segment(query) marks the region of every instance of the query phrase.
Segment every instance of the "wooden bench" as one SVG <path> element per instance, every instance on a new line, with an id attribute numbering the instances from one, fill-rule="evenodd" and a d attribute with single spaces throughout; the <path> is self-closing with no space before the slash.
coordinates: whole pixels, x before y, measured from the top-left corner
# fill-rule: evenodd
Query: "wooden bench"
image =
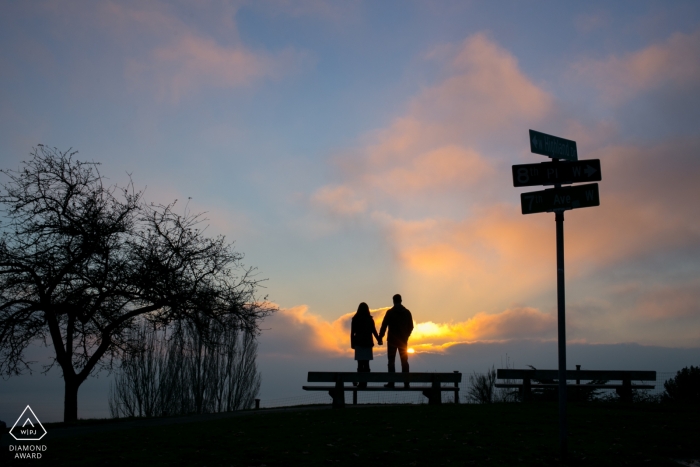
<path id="1" fill-rule="evenodd" d="M 443 390 L 454 392 L 454 402 L 459 403 L 459 384 L 463 378 L 461 373 L 455 371 L 451 373 L 389 373 L 371 372 L 367 373 L 349 372 L 309 372 L 307 382 L 312 383 L 334 383 L 334 386 L 303 386 L 303 390 L 314 391 L 328 391 L 333 400 L 333 408 L 341 408 L 345 406 L 345 391 L 353 391 L 353 404 L 357 404 L 357 391 L 420 391 L 428 398 L 429 404 L 441 404 Z M 395 383 L 396 387 L 392 388 L 387 388 L 383 386 L 374 386 L 360 387 L 350 385 L 346 387 L 345 383 Z M 442 383 L 452 383 L 452 386 L 442 386 Z M 403 387 L 406 382 L 410 383 L 410 388 Z"/>
<path id="2" fill-rule="evenodd" d="M 566 381 L 576 381 L 576 384 L 567 384 L 567 388 L 604 389 L 615 389 L 621 400 L 625 402 L 631 402 L 634 389 L 654 389 L 655 385 L 643 384 L 632 384 L 633 381 L 656 381 L 656 371 L 588 370 L 580 370 L 577 364 L 577 370 L 566 370 Z M 526 401 L 531 399 L 531 393 L 532 389 L 555 388 L 559 387 L 557 382 L 548 383 L 543 381 L 559 380 L 559 370 L 517 369 L 497 369 L 497 380 L 522 380 L 522 383 L 503 382 L 494 384 L 499 388 L 519 388 L 522 400 Z M 581 384 L 581 381 L 621 381 L 617 384 L 595 384 L 587 383 Z M 533 381 L 538 382 L 533 385 Z"/>

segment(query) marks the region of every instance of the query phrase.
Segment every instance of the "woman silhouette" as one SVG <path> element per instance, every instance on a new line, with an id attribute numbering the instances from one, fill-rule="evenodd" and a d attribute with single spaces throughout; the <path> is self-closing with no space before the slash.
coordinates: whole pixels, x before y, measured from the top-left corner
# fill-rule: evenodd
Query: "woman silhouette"
<path id="1" fill-rule="evenodd" d="M 355 350 L 355 359 L 358 363 L 358 372 L 370 372 L 369 361 L 373 359 L 372 347 L 374 346 L 373 336 L 377 339 L 378 345 L 382 345 L 382 342 L 378 335 L 375 324 L 367 304 L 363 302 L 358 306 L 357 313 L 353 316 L 351 323 L 351 348 Z M 367 387 L 367 382 L 361 382 L 358 387 L 363 388 Z M 353 385 L 358 385 L 354 382 Z"/>

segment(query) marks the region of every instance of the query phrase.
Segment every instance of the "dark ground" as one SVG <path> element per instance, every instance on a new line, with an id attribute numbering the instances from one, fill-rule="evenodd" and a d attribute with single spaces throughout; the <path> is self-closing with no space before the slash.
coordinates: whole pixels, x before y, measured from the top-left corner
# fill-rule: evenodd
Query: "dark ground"
<path id="1" fill-rule="evenodd" d="M 323 406 L 265 410 L 203 416 L 145 420 L 87 421 L 72 425 L 46 424 L 47 436 L 39 443 L 48 446 L 40 460 L 14 460 L 8 445 L 8 434 L 2 437 L 3 459 L 11 465 L 130 466 L 180 465 L 185 466 L 374 466 L 571 465 L 612 466 L 629 465 L 662 466 L 680 465 L 675 460 L 700 459 L 700 407 L 645 403 L 629 405 L 598 402 L 569 404 L 569 456 L 565 464 L 559 459 L 557 403 L 428 406 L 424 405 L 359 406 L 338 410 Z"/>

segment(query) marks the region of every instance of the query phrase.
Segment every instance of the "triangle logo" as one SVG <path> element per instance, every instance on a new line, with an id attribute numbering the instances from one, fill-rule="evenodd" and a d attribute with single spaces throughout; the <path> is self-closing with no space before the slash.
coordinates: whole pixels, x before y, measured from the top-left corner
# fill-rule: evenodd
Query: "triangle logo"
<path id="1" fill-rule="evenodd" d="M 18 441 L 37 441 L 42 439 L 46 435 L 46 431 L 41 423 L 32 410 L 28 404 L 9 432 Z"/>

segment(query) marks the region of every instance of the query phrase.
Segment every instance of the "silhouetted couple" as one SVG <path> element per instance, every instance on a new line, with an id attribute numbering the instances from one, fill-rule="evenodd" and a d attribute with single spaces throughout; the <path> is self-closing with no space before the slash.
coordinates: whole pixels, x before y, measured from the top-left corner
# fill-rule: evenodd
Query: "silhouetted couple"
<path id="1" fill-rule="evenodd" d="M 367 304 L 363 302 L 359 305 L 356 313 L 352 319 L 351 326 L 351 348 L 355 350 L 355 359 L 358 363 L 358 372 L 370 372 L 369 360 L 373 360 L 372 348 L 374 344 L 373 336 L 379 345 L 383 344 L 382 340 L 388 328 L 387 350 L 388 362 L 388 371 L 391 373 L 395 372 L 395 359 L 397 351 L 400 357 L 402 372 L 409 373 L 408 354 L 408 340 L 413 329 L 413 322 L 411 312 L 402 305 L 402 297 L 397 293 L 393 298 L 394 306 L 386 312 L 381 326 L 380 333 L 377 333 L 375 324 Z M 385 387 L 394 387 L 394 382 L 389 382 Z M 368 385 L 360 382 L 358 387 L 363 388 Z M 404 386 L 409 387 L 407 381 Z"/>

